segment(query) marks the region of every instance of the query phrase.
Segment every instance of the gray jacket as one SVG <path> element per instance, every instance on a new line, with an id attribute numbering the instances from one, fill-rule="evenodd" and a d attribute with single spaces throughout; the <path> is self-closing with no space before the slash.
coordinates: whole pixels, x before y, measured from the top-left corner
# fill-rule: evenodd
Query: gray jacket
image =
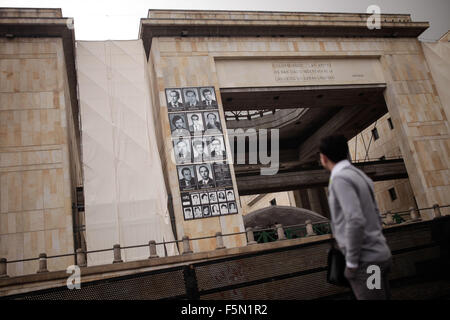
<path id="1" fill-rule="evenodd" d="M 379 262 L 388 260 L 391 256 L 391 253 L 384 236 L 382 232 L 382 223 L 380 213 L 374 197 L 373 186 L 372 180 L 365 175 L 362 171 L 353 166 L 343 168 L 331 179 L 329 187 L 329 203 L 332 221 L 331 225 L 333 234 L 339 247 L 345 256 L 347 261 L 353 264 L 359 264 L 362 262 Z"/>

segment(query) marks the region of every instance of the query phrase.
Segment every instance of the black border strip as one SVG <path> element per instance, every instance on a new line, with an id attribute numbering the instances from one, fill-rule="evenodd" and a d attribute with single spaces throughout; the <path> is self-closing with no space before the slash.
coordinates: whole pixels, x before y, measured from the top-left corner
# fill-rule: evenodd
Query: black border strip
<path id="1" fill-rule="evenodd" d="M 320 267 L 318 268 L 310 269 L 282 275 L 271 277 L 255 280 L 243 283 L 240 283 L 223 287 L 205 290 L 200 290 L 199 292 L 200 296 L 224 291 L 228 291 L 245 287 L 261 284 L 269 282 L 278 281 L 291 278 L 322 272 L 327 271 L 328 267 Z"/>
<path id="2" fill-rule="evenodd" d="M 204 290 L 199 291 L 200 295 L 203 295 L 236 289 L 259 284 L 287 279 L 309 274 L 326 271 L 329 267 L 325 266 L 312 269 L 304 270 L 287 274 L 264 278 L 247 282 L 243 282 L 236 284 Z M 411 247 L 398 250 L 392 252 L 392 256 L 401 254 L 420 250 L 435 247 L 439 247 L 439 244 L 433 243 L 423 245 Z M 194 266 L 209 264 L 214 264 L 214 262 L 205 262 Z"/>
<path id="3" fill-rule="evenodd" d="M 98 285 L 119 282 L 125 280 L 140 278 L 156 274 L 167 273 L 177 271 L 183 271 L 184 266 L 176 266 L 178 267 L 166 268 L 168 269 L 163 268 L 158 270 L 154 270 L 141 273 L 136 273 L 112 278 L 90 281 L 85 283 L 81 282 L 81 289 L 88 287 L 93 287 Z M 66 291 L 71 291 L 65 286 L 51 288 L 19 294 L 0 297 L 0 300 L 11 300 L 20 298 L 25 297 L 32 297 L 44 294 L 50 293 L 54 293 Z M 81 277 L 83 276 L 81 272 Z"/>

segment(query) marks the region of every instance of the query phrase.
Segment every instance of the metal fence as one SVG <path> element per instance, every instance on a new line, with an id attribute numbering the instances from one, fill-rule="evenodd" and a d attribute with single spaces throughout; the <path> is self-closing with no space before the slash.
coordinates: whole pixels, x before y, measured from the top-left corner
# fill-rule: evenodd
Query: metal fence
<path id="1" fill-rule="evenodd" d="M 216 249 L 225 249 L 223 238 L 229 236 L 241 235 L 245 234 L 247 239 L 247 245 L 305 237 L 309 237 L 317 235 L 330 234 L 331 230 L 330 222 L 326 220 L 314 222 L 308 220 L 303 224 L 285 226 L 278 224 L 270 228 L 260 229 L 246 228 L 246 232 L 240 232 L 224 234 L 218 231 L 215 235 L 195 238 L 190 239 L 188 236 L 184 236 L 182 240 L 178 240 L 166 242 L 157 242 L 153 240 L 146 244 L 127 246 L 120 246 L 120 244 L 115 244 L 112 248 L 108 248 L 97 250 L 85 251 L 82 249 L 77 249 L 75 253 L 49 256 L 45 253 L 41 253 L 38 257 L 32 258 L 8 261 L 6 258 L 0 258 L 0 278 L 8 277 L 7 268 L 8 264 L 31 261 L 39 261 L 38 273 L 48 272 L 47 263 L 47 259 L 55 259 L 63 257 L 73 256 L 77 265 L 81 267 L 87 266 L 87 255 L 102 252 L 113 251 L 114 257 L 112 263 L 119 263 L 123 262 L 121 254 L 122 250 L 146 247 L 149 247 L 149 258 L 158 258 L 156 246 L 163 246 L 174 243 L 182 245 L 182 255 L 193 253 L 190 242 L 216 238 Z M 419 209 L 411 208 L 407 211 L 391 212 L 389 211 L 381 215 L 384 226 L 389 226 L 420 221 L 422 220 L 421 213 L 426 212 L 430 212 L 435 219 L 445 215 L 450 215 L 450 205 L 440 206 L 436 204 L 432 207 Z"/>

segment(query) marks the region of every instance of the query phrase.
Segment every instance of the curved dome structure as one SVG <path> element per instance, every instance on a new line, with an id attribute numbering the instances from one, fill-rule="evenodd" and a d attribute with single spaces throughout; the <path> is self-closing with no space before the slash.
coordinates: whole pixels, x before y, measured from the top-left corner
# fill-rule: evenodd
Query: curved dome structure
<path id="1" fill-rule="evenodd" d="M 319 214 L 309 210 L 301 208 L 288 206 L 269 206 L 271 207 L 262 208 L 254 211 L 244 216 L 243 217 L 245 227 L 260 228 L 267 228 L 271 227 L 275 224 L 281 224 L 284 226 L 289 226 L 303 224 L 310 219 L 312 223 L 323 222 L 329 222 L 329 219 Z"/>

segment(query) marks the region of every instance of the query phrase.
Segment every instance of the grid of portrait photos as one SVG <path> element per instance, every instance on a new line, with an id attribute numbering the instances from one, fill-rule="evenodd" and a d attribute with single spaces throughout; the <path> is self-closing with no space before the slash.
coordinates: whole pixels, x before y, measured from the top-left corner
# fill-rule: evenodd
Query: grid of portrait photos
<path id="1" fill-rule="evenodd" d="M 184 216 L 185 220 L 197 219 L 238 213 L 229 164 L 227 160 L 225 142 L 216 97 L 215 88 L 211 87 L 205 87 L 169 88 L 165 89 L 174 156 L 176 162 Z"/>

